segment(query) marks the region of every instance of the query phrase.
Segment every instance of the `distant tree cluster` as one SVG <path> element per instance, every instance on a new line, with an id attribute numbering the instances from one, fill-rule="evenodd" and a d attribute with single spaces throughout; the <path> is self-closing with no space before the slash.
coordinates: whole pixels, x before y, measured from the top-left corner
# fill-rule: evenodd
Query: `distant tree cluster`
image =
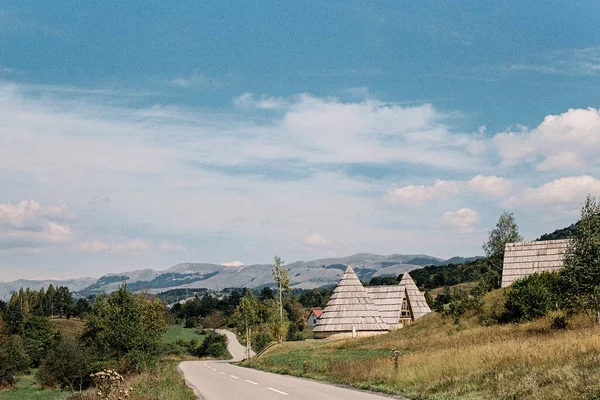
<path id="1" fill-rule="evenodd" d="M 99 296 L 91 308 L 84 298 L 74 302 L 70 292 L 66 287 L 55 288 L 51 286 L 46 290 L 21 290 L 13 295 L 9 303 L 0 306 L 0 387 L 14 385 L 16 375 L 25 373 L 32 368 L 37 368 L 36 381 L 43 386 L 69 388 L 73 390 L 86 389 L 91 383 L 90 374 L 105 368 L 118 369 L 122 372 L 139 371 L 152 367 L 156 361 L 162 336 L 166 328 L 165 307 L 160 300 L 152 296 L 130 293 L 124 286 L 112 294 Z M 80 336 L 64 337 L 53 329 L 50 316 L 86 316 L 84 333 Z"/>

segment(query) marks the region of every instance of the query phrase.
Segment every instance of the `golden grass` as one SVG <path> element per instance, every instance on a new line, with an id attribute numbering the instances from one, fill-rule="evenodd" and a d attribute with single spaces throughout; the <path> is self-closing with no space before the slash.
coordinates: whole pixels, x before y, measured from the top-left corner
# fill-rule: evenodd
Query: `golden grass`
<path id="1" fill-rule="evenodd" d="M 590 327 L 590 322 L 583 317 L 574 319 L 567 330 L 551 331 L 549 317 L 525 324 L 481 326 L 475 317 L 463 319 L 458 324 L 433 312 L 406 329 L 398 330 L 385 335 L 369 338 L 331 342 L 287 343 L 276 347 L 248 365 L 257 368 L 326 380 L 368 389 L 403 395 L 415 399 L 561 399 L 600 399 L 600 328 Z M 492 311 L 490 305 L 501 298 L 502 293 L 494 292 L 486 298 L 487 312 Z M 401 351 L 397 366 L 390 358 L 392 347 Z M 359 361 L 357 354 L 364 356 Z"/>

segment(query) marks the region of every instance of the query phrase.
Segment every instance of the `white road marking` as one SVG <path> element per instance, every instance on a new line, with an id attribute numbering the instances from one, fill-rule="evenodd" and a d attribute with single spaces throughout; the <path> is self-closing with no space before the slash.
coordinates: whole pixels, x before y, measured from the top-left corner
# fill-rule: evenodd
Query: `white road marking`
<path id="1" fill-rule="evenodd" d="M 248 380 L 244 380 L 247 382 L 254 385 L 260 385 L 258 383 Z"/>
<path id="2" fill-rule="evenodd" d="M 233 375 L 229 375 L 230 377 L 235 379 L 239 379 L 239 377 Z"/>
<path id="3" fill-rule="evenodd" d="M 267 388 L 270 390 L 276 392 L 283 395 L 287 396 L 288 394 L 279 390 L 269 387 Z"/>
<path id="4" fill-rule="evenodd" d="M 221 372 L 218 373 L 225 375 L 225 373 L 221 371 Z"/>
<path id="5" fill-rule="evenodd" d="M 217 370 L 213 368 L 211 368 L 212 370 L 216 372 Z"/>

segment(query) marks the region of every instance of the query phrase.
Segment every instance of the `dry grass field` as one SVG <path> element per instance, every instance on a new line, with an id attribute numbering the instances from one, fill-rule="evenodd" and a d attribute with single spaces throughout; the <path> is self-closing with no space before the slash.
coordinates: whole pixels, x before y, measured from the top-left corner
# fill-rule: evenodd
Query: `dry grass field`
<path id="1" fill-rule="evenodd" d="M 464 318 L 457 323 L 434 312 L 406 329 L 398 330 L 382 336 L 352 340 L 285 343 L 270 350 L 260 358 L 247 364 L 254 368 L 324 380 L 387 393 L 403 395 L 413 399 L 591 399 L 600 399 L 600 328 L 590 326 L 590 321 L 583 317 L 575 318 L 566 330 L 550 330 L 550 320 L 546 318 L 524 324 L 481 326 L 475 316 Z M 502 292 L 497 291 L 489 294 L 485 300 L 487 312 L 493 312 L 493 305 L 501 301 Z M 397 365 L 391 358 L 393 347 L 401 353 Z"/>

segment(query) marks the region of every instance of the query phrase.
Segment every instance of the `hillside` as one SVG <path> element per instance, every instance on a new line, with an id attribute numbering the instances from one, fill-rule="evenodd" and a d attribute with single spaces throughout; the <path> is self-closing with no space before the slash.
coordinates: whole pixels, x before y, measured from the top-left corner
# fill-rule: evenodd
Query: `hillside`
<path id="1" fill-rule="evenodd" d="M 272 264 L 260 264 L 235 267 L 204 263 L 181 263 L 163 271 L 145 269 L 105 275 L 98 279 L 87 278 L 64 281 L 20 281 L 0 283 L 0 299 L 7 300 L 12 292 L 22 287 L 41 288 L 51 283 L 56 286 L 67 286 L 81 296 L 85 296 L 113 292 L 126 280 L 129 289 L 136 291 L 144 290 L 153 293 L 160 293 L 175 289 L 196 289 L 200 288 L 219 290 L 230 287 L 241 287 L 258 288 L 273 285 Z M 452 260 L 471 260 L 467 258 L 456 257 L 446 260 L 426 255 L 404 255 L 400 254 L 382 255 L 367 253 L 359 253 L 347 257 L 319 259 L 308 261 L 298 261 L 287 264 L 292 288 L 307 289 L 329 286 L 337 283 L 347 265 L 353 266 L 361 280 L 368 281 L 375 276 L 396 276 L 406 271 L 410 271 L 425 265 L 435 265 L 444 264 Z"/>
<path id="2" fill-rule="evenodd" d="M 334 341 L 289 342 L 276 346 L 246 365 L 257 369 L 305 377 L 418 399 L 518 399 L 553 400 L 597 399 L 600 392 L 600 339 L 596 328 L 590 328 L 587 319 L 574 319 L 566 330 L 551 330 L 549 321 L 545 318 L 530 323 L 484 326 L 479 325 L 476 317 L 462 318 L 458 324 L 433 312 L 408 327 L 380 336 L 361 339 Z M 488 294 L 485 299 L 486 309 L 493 309 L 502 300 L 503 290 L 498 290 Z M 391 358 L 392 349 L 399 349 L 400 355 L 397 366 Z"/>

